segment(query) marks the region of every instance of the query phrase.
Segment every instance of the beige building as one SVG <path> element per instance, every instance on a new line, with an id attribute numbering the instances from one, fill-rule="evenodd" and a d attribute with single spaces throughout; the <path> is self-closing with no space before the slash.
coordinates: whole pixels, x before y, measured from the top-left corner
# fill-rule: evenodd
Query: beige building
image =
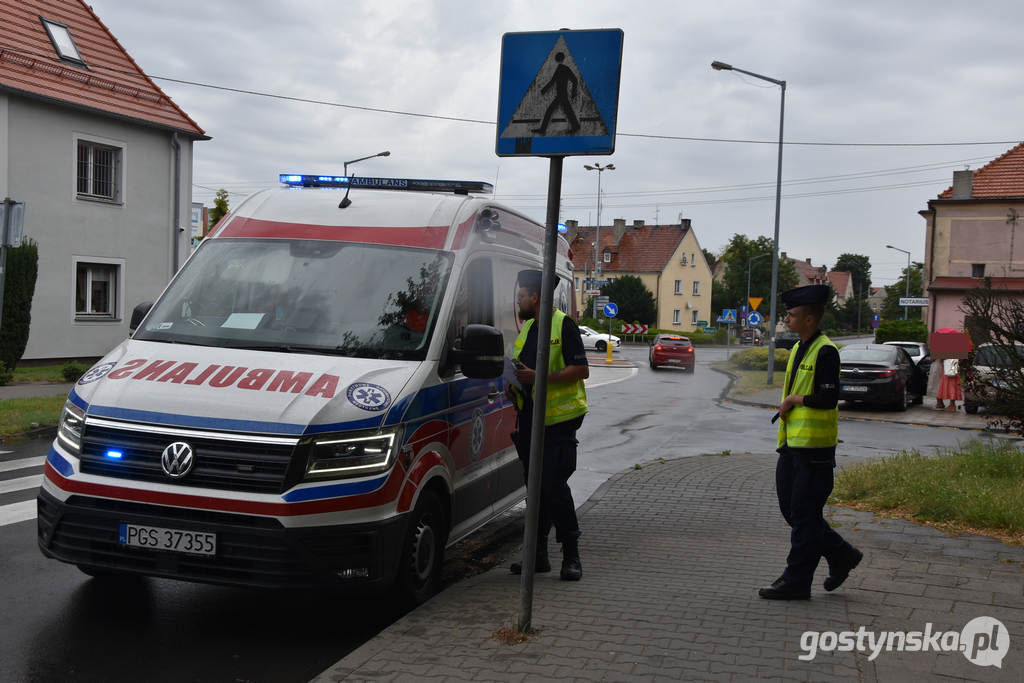
<path id="1" fill-rule="evenodd" d="M 574 285 L 577 309 L 581 311 L 589 296 L 588 291 L 598 290 L 593 281 L 610 281 L 626 275 L 638 277 L 655 296 L 657 315 L 656 328 L 683 332 L 696 331 L 699 321 L 714 322 L 711 306 L 712 288 L 712 274 L 695 233 L 688 218 L 674 225 L 648 225 L 640 219 L 627 226 L 625 219 L 615 219 L 613 226 L 602 227 L 600 231 L 600 245 L 595 245 L 596 230 L 595 226 L 579 226 L 576 221 L 567 221 L 567 234 L 576 275 Z M 595 269 L 600 272 L 595 278 Z"/>

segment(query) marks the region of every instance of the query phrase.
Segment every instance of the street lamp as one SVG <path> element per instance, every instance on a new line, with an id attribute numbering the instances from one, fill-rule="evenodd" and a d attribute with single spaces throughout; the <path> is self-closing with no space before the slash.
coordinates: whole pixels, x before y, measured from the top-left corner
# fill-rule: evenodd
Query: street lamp
<path id="1" fill-rule="evenodd" d="M 711 65 L 714 70 L 732 70 L 779 85 L 781 89 L 781 96 L 777 172 L 774 237 L 772 255 L 771 291 L 770 302 L 769 346 L 769 359 L 766 383 L 770 386 L 773 382 L 775 339 L 776 311 L 776 302 L 778 294 L 779 219 L 780 215 L 782 160 L 784 110 L 786 82 L 734 67 L 729 64 L 714 60 Z"/>
<path id="2" fill-rule="evenodd" d="M 905 281 L 906 285 L 905 292 L 905 297 L 909 298 L 910 267 L 911 265 L 911 252 L 891 245 L 886 245 L 886 248 L 892 249 L 903 253 L 907 254 L 907 269 L 905 275 Z M 904 320 L 908 320 L 908 307 L 904 305 Z"/>
<path id="3" fill-rule="evenodd" d="M 598 170 L 597 218 L 595 241 L 595 271 L 594 275 L 595 281 L 600 278 L 600 260 L 596 251 L 600 249 L 600 244 L 599 237 L 600 233 L 601 211 L 601 176 L 604 171 L 616 170 L 614 164 L 610 163 L 602 167 L 598 162 L 593 165 L 584 165 L 584 168 L 589 171 Z M 597 319 L 597 305 L 595 297 L 593 317 Z"/>
<path id="4" fill-rule="evenodd" d="M 379 153 L 348 161 L 344 162 L 344 175 L 348 178 L 348 173 L 347 169 L 348 165 L 352 164 L 369 159 L 377 157 L 386 157 L 390 156 L 390 151 L 384 151 Z"/>

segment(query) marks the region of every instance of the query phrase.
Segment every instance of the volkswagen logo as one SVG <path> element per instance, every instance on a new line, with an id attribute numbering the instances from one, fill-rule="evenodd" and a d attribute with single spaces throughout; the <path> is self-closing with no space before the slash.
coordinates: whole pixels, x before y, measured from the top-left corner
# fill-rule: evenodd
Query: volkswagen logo
<path id="1" fill-rule="evenodd" d="M 184 442 L 174 442 L 169 445 L 163 450 L 161 458 L 161 465 L 165 474 L 172 478 L 178 479 L 184 477 L 191 469 L 194 463 L 194 453 L 192 447 L 188 444 Z"/>

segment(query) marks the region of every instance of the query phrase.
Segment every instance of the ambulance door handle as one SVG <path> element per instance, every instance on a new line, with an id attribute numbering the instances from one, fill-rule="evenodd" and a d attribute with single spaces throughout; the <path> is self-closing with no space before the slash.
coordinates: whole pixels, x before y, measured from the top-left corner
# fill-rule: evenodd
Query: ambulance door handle
<path id="1" fill-rule="evenodd" d="M 488 402 L 492 403 L 500 398 L 501 393 L 498 389 L 496 384 L 492 383 L 489 387 L 489 392 L 487 395 Z"/>

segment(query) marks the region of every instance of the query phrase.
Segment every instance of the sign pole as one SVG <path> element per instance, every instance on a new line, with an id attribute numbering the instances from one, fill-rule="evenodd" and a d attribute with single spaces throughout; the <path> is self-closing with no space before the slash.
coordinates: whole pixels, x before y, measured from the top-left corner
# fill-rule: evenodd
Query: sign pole
<path id="1" fill-rule="evenodd" d="M 522 563 L 520 606 L 517 630 L 521 633 L 531 632 L 533 594 L 540 505 L 541 476 L 543 459 L 546 396 L 548 384 L 547 368 L 552 344 L 543 341 L 551 338 L 551 332 L 558 233 L 557 228 L 560 205 L 563 157 L 557 156 L 550 159 L 547 213 L 544 248 L 544 260 L 540 301 L 536 323 L 538 337 L 536 363 L 537 370 L 534 390 L 532 424 L 530 430 L 530 452 L 527 488 L 527 502 Z"/>

